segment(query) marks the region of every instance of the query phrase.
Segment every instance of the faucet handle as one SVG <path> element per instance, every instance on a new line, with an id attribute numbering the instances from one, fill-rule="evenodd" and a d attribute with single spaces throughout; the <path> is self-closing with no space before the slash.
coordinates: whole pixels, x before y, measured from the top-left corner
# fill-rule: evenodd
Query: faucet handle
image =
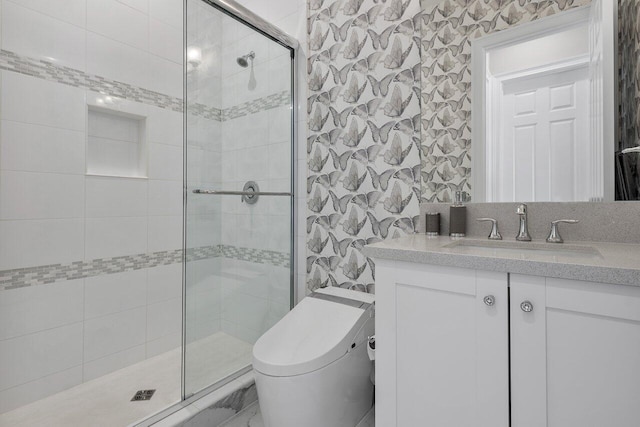
<path id="1" fill-rule="evenodd" d="M 498 229 L 498 223 L 496 219 L 492 218 L 477 218 L 477 221 L 488 221 L 492 222 L 492 226 L 490 234 L 487 239 L 494 240 L 502 240 L 502 237 Z"/>
<path id="2" fill-rule="evenodd" d="M 546 240 L 549 243 L 563 243 L 563 240 L 559 233 L 558 226 L 559 223 L 565 223 L 574 224 L 579 222 L 579 220 L 567 219 L 560 219 L 562 220 L 551 221 L 551 229 L 549 235 Z"/>

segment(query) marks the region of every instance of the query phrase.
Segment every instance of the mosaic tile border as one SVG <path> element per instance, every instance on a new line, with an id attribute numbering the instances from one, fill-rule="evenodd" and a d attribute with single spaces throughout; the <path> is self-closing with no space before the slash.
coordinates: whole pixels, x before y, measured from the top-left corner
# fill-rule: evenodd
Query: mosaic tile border
<path id="1" fill-rule="evenodd" d="M 48 284 L 61 281 L 80 279 L 166 265 L 181 263 L 183 252 L 180 248 L 176 250 L 156 252 L 151 253 L 81 261 L 63 264 L 56 264 L 0 271 L 0 291 Z M 187 261 L 193 261 L 216 258 L 224 258 L 233 259 L 288 268 L 290 267 L 290 258 L 288 254 L 275 251 L 238 247 L 227 245 L 217 245 L 187 249 Z"/>
<path id="2" fill-rule="evenodd" d="M 91 74 L 72 68 L 55 64 L 49 61 L 23 56 L 7 50 L 0 50 L 0 69 L 19 73 L 53 82 L 106 94 L 123 99 L 156 106 L 178 112 L 183 112 L 183 99 L 171 96 Z"/>
<path id="3" fill-rule="evenodd" d="M 184 111 L 183 99 L 91 74 L 72 68 L 55 64 L 50 61 L 28 57 L 8 50 L 0 50 L 0 69 L 14 72 L 73 87 L 85 89 L 123 99 L 141 103 L 181 113 Z M 188 108 L 189 114 L 220 122 L 289 104 L 291 100 L 290 91 L 287 90 L 243 103 L 223 110 L 218 108 L 199 103 L 189 103 Z"/>
<path id="4" fill-rule="evenodd" d="M 290 91 L 286 90 L 277 93 L 243 103 L 223 110 L 222 113 L 222 121 L 226 121 L 244 116 L 290 104 L 292 102 L 291 98 Z"/>
<path id="5" fill-rule="evenodd" d="M 263 264 L 267 264 L 275 266 L 279 266 L 288 268 L 290 265 L 290 258 L 288 254 L 276 251 L 257 249 L 238 247 L 227 245 L 220 245 L 219 249 L 221 257 Z"/>

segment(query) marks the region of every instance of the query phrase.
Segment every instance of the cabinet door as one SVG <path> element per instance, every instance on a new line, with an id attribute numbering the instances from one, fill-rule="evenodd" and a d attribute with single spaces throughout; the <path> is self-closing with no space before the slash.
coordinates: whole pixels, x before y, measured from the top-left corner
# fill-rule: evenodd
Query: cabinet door
<path id="1" fill-rule="evenodd" d="M 503 273 L 478 272 L 474 270 L 398 262 L 378 261 L 376 265 L 376 413 L 377 425 L 392 427 L 438 426 L 508 427 L 508 316 L 507 275 Z M 483 297 L 493 295 L 495 303 L 486 305 Z"/>
<path id="2" fill-rule="evenodd" d="M 511 275 L 511 309 L 512 427 L 600 427 L 604 426 L 637 427 L 640 419 L 640 288 L 518 275 Z M 523 311 L 520 304 L 526 301 L 531 302 L 532 312 Z"/>

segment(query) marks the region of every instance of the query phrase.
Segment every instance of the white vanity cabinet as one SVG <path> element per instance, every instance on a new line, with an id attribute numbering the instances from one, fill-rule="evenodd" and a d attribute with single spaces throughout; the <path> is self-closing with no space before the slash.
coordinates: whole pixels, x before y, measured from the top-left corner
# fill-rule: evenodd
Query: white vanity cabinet
<path id="1" fill-rule="evenodd" d="M 384 427 L 472 427 L 476 426 L 507 427 L 509 422 L 508 359 L 508 319 L 507 274 L 383 260 L 376 260 L 376 425 Z"/>
<path id="2" fill-rule="evenodd" d="M 636 427 L 640 425 L 640 288 L 467 269 L 376 259 L 376 424 L 383 427 L 546 427 Z"/>
<path id="3" fill-rule="evenodd" d="M 640 427 L 640 287 L 615 285 L 512 274 L 510 278 L 511 306 L 510 320 L 511 360 L 511 425 L 515 427 L 557 426 L 562 427 Z M 527 302 L 531 304 L 531 312 L 523 311 L 521 305 Z"/>

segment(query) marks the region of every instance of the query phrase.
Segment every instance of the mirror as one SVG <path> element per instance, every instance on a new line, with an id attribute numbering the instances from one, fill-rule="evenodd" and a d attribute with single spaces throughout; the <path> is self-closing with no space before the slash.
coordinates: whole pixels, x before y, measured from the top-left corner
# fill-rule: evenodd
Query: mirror
<path id="1" fill-rule="evenodd" d="M 639 198 L 638 166 L 640 154 L 632 150 L 638 145 L 637 71 L 638 51 L 638 6 L 634 0 L 575 0 L 533 2 L 517 0 L 424 0 L 422 43 L 422 201 L 451 203 L 456 191 L 463 191 L 468 202 L 543 201 L 592 201 L 635 200 Z"/>

